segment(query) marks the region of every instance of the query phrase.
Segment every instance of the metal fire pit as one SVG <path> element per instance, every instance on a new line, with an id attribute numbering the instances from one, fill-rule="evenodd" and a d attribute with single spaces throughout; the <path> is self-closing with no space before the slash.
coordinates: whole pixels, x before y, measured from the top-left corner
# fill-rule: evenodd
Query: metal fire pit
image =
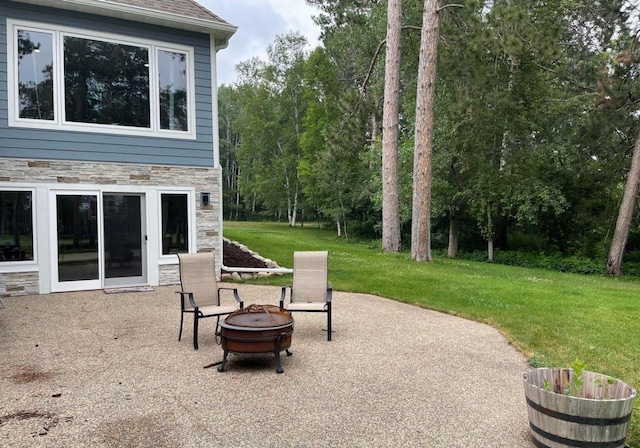
<path id="1" fill-rule="evenodd" d="M 274 353 L 276 361 L 276 373 L 283 373 L 280 361 L 280 351 L 286 351 L 287 356 L 292 356 L 288 349 L 291 345 L 294 324 L 294 320 L 290 313 L 273 305 L 250 305 L 231 314 L 219 324 L 219 330 L 216 334 L 220 337 L 224 354 L 223 361 L 218 368 L 218 372 L 223 372 L 230 352 L 243 354 Z"/>

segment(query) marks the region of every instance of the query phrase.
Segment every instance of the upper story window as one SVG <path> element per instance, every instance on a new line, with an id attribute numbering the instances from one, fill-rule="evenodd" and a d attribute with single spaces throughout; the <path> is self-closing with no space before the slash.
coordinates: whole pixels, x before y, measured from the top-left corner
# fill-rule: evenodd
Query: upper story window
<path id="1" fill-rule="evenodd" d="M 43 32 L 31 32 L 24 30 L 18 30 L 17 40 L 19 60 L 18 65 L 19 118 L 54 121 L 53 67 L 53 34 Z"/>
<path id="2" fill-rule="evenodd" d="M 63 36 L 64 65 L 65 119 L 70 122 L 113 125 L 144 128 L 151 128 L 150 109 L 150 65 L 149 48 L 71 36 Z"/>
<path id="3" fill-rule="evenodd" d="M 184 53 L 171 51 L 159 50 L 158 55 L 159 79 L 160 125 L 161 129 L 185 131 L 188 129 L 188 100 L 186 95 L 188 85 L 186 76 L 187 72 L 187 62 Z"/>
<path id="4" fill-rule="evenodd" d="M 38 24 L 8 21 L 9 36 L 13 36 L 13 43 L 8 46 L 9 80 L 9 124 L 13 126 L 183 138 L 195 138 L 195 117 L 193 49 L 186 47 L 101 33 L 87 34 L 81 30 L 66 28 L 53 28 Z"/>

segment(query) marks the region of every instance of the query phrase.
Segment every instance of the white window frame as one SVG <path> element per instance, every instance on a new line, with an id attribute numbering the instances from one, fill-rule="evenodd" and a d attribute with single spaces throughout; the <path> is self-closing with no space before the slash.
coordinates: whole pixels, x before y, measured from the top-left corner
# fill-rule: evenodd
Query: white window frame
<path id="1" fill-rule="evenodd" d="M 38 230 L 36 218 L 37 200 L 35 188 L 30 188 L 11 186 L 0 186 L 0 192 L 31 192 L 32 214 L 32 248 L 33 260 L 22 260 L 4 261 L 0 262 L 0 273 L 7 272 L 16 272 L 16 267 L 25 266 L 35 266 L 38 262 L 38 243 L 37 234 Z M 4 244 L 4 242 L 0 240 L 0 244 Z"/>
<path id="2" fill-rule="evenodd" d="M 88 132 L 125 135 L 188 139 L 196 140 L 195 75 L 194 52 L 193 47 L 115 34 L 90 31 L 76 28 L 55 26 L 50 24 L 7 19 L 7 65 L 8 99 L 8 124 L 12 127 L 24 127 L 41 129 Z M 121 44 L 149 48 L 149 62 L 150 128 L 143 128 L 106 124 L 97 124 L 65 121 L 65 94 L 63 65 L 64 57 L 63 41 L 65 36 L 106 41 Z M 18 30 L 26 30 L 53 34 L 54 120 L 25 119 L 19 117 L 18 72 L 18 57 L 17 42 Z M 188 131 L 160 129 L 159 74 L 157 51 L 168 51 L 186 54 L 187 75 Z"/>

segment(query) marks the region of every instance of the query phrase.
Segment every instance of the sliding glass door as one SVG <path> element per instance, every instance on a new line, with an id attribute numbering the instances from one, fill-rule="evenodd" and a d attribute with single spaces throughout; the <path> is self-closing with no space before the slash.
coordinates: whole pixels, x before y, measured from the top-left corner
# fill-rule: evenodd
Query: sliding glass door
<path id="1" fill-rule="evenodd" d="M 85 191 L 72 192 L 53 192 L 51 202 L 54 206 L 55 235 L 52 253 L 52 290 L 59 291 L 98 289 L 104 287 L 137 285 L 146 283 L 146 258 L 144 226 L 144 196 L 137 194 L 104 193 Z"/>

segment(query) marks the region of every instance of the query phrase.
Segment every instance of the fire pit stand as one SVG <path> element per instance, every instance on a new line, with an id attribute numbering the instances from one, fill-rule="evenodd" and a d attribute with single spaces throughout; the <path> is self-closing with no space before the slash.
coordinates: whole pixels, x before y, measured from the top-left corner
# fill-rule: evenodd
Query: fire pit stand
<path id="1" fill-rule="evenodd" d="M 250 305 L 231 314 L 223 321 L 219 323 L 219 331 L 215 334 L 220 337 L 223 350 L 223 359 L 218 368 L 219 373 L 224 371 L 229 353 L 251 354 L 264 353 L 274 353 L 276 361 L 276 373 L 283 373 L 280 360 L 280 352 L 285 351 L 288 357 L 293 354 L 289 351 L 293 332 L 294 320 L 290 313 L 273 305 Z"/>

